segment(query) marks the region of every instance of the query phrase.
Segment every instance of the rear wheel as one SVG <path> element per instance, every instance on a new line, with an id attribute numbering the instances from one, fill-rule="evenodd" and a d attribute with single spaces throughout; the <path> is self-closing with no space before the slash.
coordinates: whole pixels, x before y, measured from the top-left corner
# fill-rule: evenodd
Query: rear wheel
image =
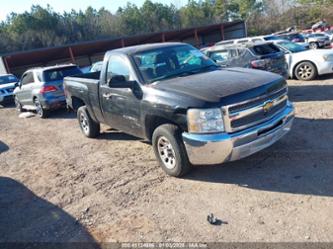
<path id="1" fill-rule="evenodd" d="M 77 116 L 82 133 L 87 137 L 92 138 L 94 138 L 98 136 L 100 132 L 100 124 L 94 121 L 90 116 L 87 110 L 86 106 L 83 106 L 79 108 L 77 112 Z"/>
<path id="2" fill-rule="evenodd" d="M 315 79 L 317 76 L 317 71 L 315 65 L 310 62 L 303 62 L 296 66 L 295 71 L 295 75 L 298 80 L 303 80 L 307 81 Z"/>
<path id="3" fill-rule="evenodd" d="M 158 160 L 160 165 L 165 172 L 169 175 L 177 177 L 181 177 L 190 171 L 191 165 L 188 159 L 187 153 L 181 137 L 181 133 L 180 129 L 176 126 L 171 124 L 166 124 L 160 126 L 154 131 L 152 141 L 154 151 L 155 155 Z"/>
<path id="4" fill-rule="evenodd" d="M 47 118 L 49 114 L 48 110 L 45 110 L 42 105 L 38 99 L 39 98 L 35 98 L 34 103 L 36 108 L 36 112 L 38 116 L 39 117 L 43 119 Z"/>

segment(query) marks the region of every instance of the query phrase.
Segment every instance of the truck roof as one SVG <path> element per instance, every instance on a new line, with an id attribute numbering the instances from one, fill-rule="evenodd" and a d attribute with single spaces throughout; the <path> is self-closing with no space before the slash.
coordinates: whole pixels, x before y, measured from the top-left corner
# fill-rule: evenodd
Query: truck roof
<path id="1" fill-rule="evenodd" d="M 185 43 L 177 42 L 166 42 L 162 43 L 154 43 L 139 45 L 126 47 L 112 50 L 112 51 L 109 52 L 114 52 L 128 54 L 128 55 L 133 54 L 140 52 L 149 51 L 149 50 L 162 48 L 176 46 L 182 45 L 186 45 Z"/>

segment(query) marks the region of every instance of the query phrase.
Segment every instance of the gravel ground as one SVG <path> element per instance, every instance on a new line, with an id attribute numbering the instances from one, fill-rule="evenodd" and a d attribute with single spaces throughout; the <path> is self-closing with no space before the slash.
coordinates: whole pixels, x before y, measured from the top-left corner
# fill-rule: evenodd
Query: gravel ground
<path id="1" fill-rule="evenodd" d="M 97 139 L 87 139 L 81 134 L 74 114 L 61 111 L 54 112 L 50 119 L 42 120 L 35 117 L 27 119 L 19 118 L 13 107 L 0 108 L 0 241 L 150 241 L 189 241 L 194 242 L 229 241 L 263 241 L 267 242 L 290 241 L 333 241 L 333 152 L 333 75 L 311 82 L 289 81 L 291 99 L 296 105 L 296 118 L 292 132 L 271 147 L 244 160 L 217 166 L 199 166 L 183 180 L 166 176 L 159 167 L 155 159 L 150 145 L 128 135 L 103 127 L 103 134 Z M 219 226 L 211 226 L 206 219 L 210 212 L 223 221 Z"/>

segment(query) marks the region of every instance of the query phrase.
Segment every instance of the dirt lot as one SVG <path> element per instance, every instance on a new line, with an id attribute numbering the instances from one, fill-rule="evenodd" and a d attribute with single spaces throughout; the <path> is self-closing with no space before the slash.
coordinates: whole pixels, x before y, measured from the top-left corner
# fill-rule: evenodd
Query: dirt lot
<path id="1" fill-rule="evenodd" d="M 297 116 L 292 132 L 272 147 L 246 159 L 220 166 L 209 167 L 205 166 L 197 167 L 186 179 L 178 179 L 166 176 L 158 166 L 150 146 L 134 138 L 104 127 L 102 136 L 95 140 L 84 138 L 79 129 L 74 115 L 63 111 L 55 112 L 50 119 L 42 120 L 35 117 L 28 119 L 19 119 L 14 108 L 0 108 L 0 241 L 155 241 L 268 241 L 333 241 L 333 76 L 311 82 L 289 81 L 291 100 L 295 102 Z M 212 212 L 225 223 L 219 226 L 211 226 L 205 218 Z"/>

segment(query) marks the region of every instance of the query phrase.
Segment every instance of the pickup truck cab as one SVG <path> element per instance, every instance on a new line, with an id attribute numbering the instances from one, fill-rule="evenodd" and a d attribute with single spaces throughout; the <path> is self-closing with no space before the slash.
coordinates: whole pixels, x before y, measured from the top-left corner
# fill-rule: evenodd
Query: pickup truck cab
<path id="1" fill-rule="evenodd" d="M 277 74 L 257 70 L 238 68 L 223 69 L 197 49 L 189 45 L 181 43 L 162 43 L 136 46 L 118 49 L 106 53 L 101 72 L 92 73 L 65 78 L 64 85 L 67 105 L 76 111 L 81 131 L 88 137 L 96 137 L 100 131 L 100 122 L 129 134 L 151 141 L 156 156 L 162 168 L 167 174 L 179 177 L 188 172 L 192 165 L 209 165 L 232 161 L 248 156 L 273 144 L 289 131 L 292 125 L 294 110 L 292 104 L 288 101 L 286 80 Z"/>

